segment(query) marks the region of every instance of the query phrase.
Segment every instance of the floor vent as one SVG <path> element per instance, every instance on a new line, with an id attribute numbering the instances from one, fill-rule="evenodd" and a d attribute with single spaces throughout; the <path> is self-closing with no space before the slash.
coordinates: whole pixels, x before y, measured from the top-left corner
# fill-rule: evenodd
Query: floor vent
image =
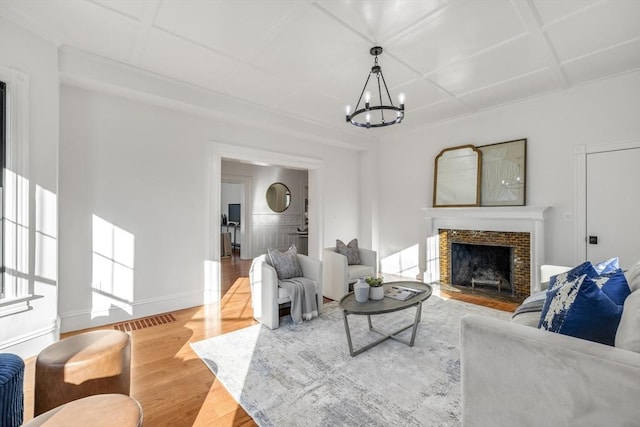
<path id="1" fill-rule="evenodd" d="M 176 319 L 171 313 L 144 318 L 138 319 L 126 322 L 121 323 L 114 325 L 114 329 L 126 332 L 147 328 L 176 321 Z"/>

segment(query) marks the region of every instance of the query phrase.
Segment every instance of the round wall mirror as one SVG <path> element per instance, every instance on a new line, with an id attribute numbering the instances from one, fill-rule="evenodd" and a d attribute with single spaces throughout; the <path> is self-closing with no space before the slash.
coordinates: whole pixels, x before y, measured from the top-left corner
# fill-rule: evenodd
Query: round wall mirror
<path id="1" fill-rule="evenodd" d="M 266 198 L 268 205 L 273 211 L 278 212 L 282 212 L 286 210 L 290 205 L 291 201 L 291 195 L 290 191 L 288 187 L 282 183 L 277 182 L 270 185 L 266 193 Z"/>

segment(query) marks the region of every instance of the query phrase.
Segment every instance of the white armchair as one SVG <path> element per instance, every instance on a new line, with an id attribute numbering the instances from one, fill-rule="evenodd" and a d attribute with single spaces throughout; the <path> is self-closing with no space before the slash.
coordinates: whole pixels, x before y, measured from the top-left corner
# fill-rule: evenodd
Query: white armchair
<path id="1" fill-rule="evenodd" d="M 347 257 L 337 252 L 335 247 L 331 247 L 323 249 L 323 258 L 322 263 L 323 267 L 324 289 L 324 296 L 333 300 L 338 301 L 345 295 L 350 292 L 349 285 L 355 283 L 359 277 L 375 276 L 377 273 L 377 252 L 366 248 L 358 248 L 361 263 L 356 265 L 348 265 Z"/>
<path id="2" fill-rule="evenodd" d="M 253 317 L 258 321 L 271 329 L 275 329 L 279 327 L 279 307 L 292 303 L 286 292 L 278 284 L 278 279 L 276 271 L 266 260 L 266 255 L 261 255 L 253 260 L 250 272 L 250 283 L 251 297 L 253 312 Z M 323 299 L 322 262 L 301 254 L 297 254 L 298 260 L 303 272 L 303 276 L 314 281 L 316 285 L 316 294 L 318 314 L 322 313 Z"/>

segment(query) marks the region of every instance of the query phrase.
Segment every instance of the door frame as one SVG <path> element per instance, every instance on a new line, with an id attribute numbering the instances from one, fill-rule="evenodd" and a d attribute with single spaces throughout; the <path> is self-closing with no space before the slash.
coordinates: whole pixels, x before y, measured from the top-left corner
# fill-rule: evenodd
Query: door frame
<path id="1" fill-rule="evenodd" d="M 246 227 L 246 218 L 251 217 L 252 211 L 251 213 L 252 206 L 246 202 L 248 194 L 252 194 L 252 177 L 236 175 L 222 174 L 221 177 L 220 186 L 224 183 L 240 184 L 242 186 L 241 195 L 241 204 L 243 207 L 241 210 L 240 230 L 239 231 L 240 235 L 235 237 L 238 241 L 243 242 L 240 247 L 240 259 L 251 259 L 252 237 L 251 229 Z"/>
<path id="2" fill-rule="evenodd" d="M 323 246 L 324 226 L 324 220 L 322 208 L 323 192 L 322 186 L 324 173 L 324 161 L 322 160 L 279 152 L 263 150 L 244 146 L 232 145 L 211 140 L 210 173 L 210 180 L 212 184 L 210 188 L 210 227 L 211 231 L 219 229 L 221 184 L 222 180 L 221 165 L 222 159 L 227 159 L 255 164 L 277 166 L 296 169 L 306 169 L 308 173 L 309 199 L 309 223 L 313 225 L 309 231 L 309 257 L 320 259 L 321 251 Z M 220 254 L 220 232 L 210 232 L 210 248 L 209 252 L 212 260 L 219 260 Z M 252 210 L 249 206 L 245 211 L 248 216 Z M 252 257 L 252 253 L 248 253 L 248 257 Z"/>
<path id="3" fill-rule="evenodd" d="M 574 150 L 575 164 L 575 184 L 574 210 L 575 214 L 574 231 L 575 240 L 574 251 L 574 266 L 586 260 L 588 247 L 586 239 L 587 231 L 587 155 L 592 154 L 623 150 L 640 148 L 640 138 L 629 138 L 626 139 L 604 143 L 577 145 Z"/>

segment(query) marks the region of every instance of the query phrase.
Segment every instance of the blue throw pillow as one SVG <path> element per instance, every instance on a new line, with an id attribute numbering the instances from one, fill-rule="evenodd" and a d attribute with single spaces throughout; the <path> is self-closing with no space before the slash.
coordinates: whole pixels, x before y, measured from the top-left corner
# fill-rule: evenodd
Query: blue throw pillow
<path id="1" fill-rule="evenodd" d="M 611 273 L 603 274 L 594 279 L 596 283 L 607 296 L 615 303 L 620 306 L 624 306 L 624 302 L 631 292 L 623 270 L 618 268 L 617 270 Z"/>
<path id="2" fill-rule="evenodd" d="M 552 277 L 549 285 L 538 328 L 614 346 L 615 336 L 622 313 L 622 305 L 629 292 L 627 283 L 621 279 L 617 271 L 609 275 L 599 275 L 593 265 L 588 261 L 569 271 Z"/>

